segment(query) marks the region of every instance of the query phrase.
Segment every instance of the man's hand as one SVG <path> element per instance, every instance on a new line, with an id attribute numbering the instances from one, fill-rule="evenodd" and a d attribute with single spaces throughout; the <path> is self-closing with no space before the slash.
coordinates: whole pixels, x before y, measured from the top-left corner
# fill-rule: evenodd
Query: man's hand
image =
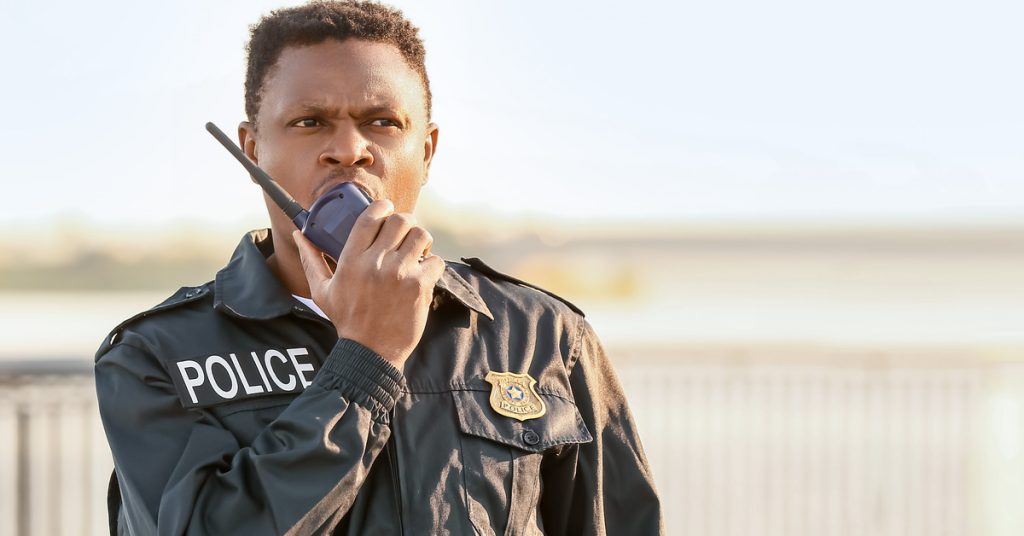
<path id="1" fill-rule="evenodd" d="M 297 229 L 292 236 L 297 246 L 313 300 L 324 312 L 335 326 L 339 337 L 355 341 L 378 353 L 400 370 L 422 336 L 436 283 L 442 275 L 445 265 L 440 257 L 429 253 L 433 238 L 426 230 L 416 224 L 411 214 L 394 212 L 393 204 L 387 200 L 379 200 L 372 203 L 358 218 L 346 243 L 333 273 L 323 255 Z"/>

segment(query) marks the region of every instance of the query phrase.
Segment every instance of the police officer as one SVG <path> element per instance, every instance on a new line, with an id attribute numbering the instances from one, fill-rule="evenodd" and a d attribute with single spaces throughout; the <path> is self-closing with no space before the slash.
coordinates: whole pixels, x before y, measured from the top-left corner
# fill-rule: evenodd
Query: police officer
<path id="1" fill-rule="evenodd" d="M 115 464 L 109 495 L 112 534 L 660 534 L 661 510 L 636 430 L 608 360 L 581 311 L 561 299 L 491 269 L 477 259 L 446 263 L 430 252 L 432 237 L 411 216 L 437 146 L 439 129 L 430 120 L 430 91 L 418 32 L 398 11 L 374 3 L 318 3 L 272 12 L 252 28 L 245 91 L 247 119 L 238 126 L 238 139 L 246 154 L 306 207 L 328 189 L 350 180 L 377 200 L 360 216 L 336 264 L 319 253 L 269 201 L 270 228 L 245 235 L 227 266 L 205 285 L 180 290 L 163 303 L 118 325 L 98 350 L 95 371 L 101 414 Z"/>

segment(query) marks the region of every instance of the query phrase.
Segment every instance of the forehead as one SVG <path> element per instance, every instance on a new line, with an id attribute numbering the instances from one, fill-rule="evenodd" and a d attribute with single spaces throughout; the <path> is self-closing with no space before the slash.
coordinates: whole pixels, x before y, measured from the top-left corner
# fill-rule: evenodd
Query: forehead
<path id="1" fill-rule="evenodd" d="M 425 113 L 425 95 L 420 77 L 408 64 L 394 45 L 354 39 L 342 41 L 330 39 L 314 45 L 285 47 L 264 82 L 260 112 L 283 113 L 290 107 L 302 104 L 315 103 L 337 107 L 384 105 L 400 107 L 410 114 Z"/>

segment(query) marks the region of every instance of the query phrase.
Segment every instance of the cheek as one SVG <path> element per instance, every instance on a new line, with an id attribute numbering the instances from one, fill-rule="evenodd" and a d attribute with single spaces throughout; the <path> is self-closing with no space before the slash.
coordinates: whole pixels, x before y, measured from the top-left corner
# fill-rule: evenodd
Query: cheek
<path id="1" fill-rule="evenodd" d="M 396 159 L 396 166 L 402 168 L 395 171 L 410 175 L 414 175 L 418 178 L 423 175 L 426 169 L 424 162 L 424 149 L 422 140 L 406 142 L 401 149 L 400 157 Z"/>
<path id="2" fill-rule="evenodd" d="M 260 167 L 265 171 L 289 193 L 301 203 L 308 203 L 306 191 L 309 187 L 307 178 L 313 176 L 311 166 L 307 164 L 308 158 L 301 152 L 301 148 L 290 148 L 280 144 L 272 145 L 273 149 L 266 150 L 260 154 Z"/>
<path id="3" fill-rule="evenodd" d="M 379 171 L 381 173 L 383 189 L 387 196 L 395 205 L 397 210 L 401 212 L 412 212 L 415 207 L 422 182 L 422 165 L 418 165 L 417 161 L 409 158 L 401 159 L 385 159 L 381 164 Z"/>
<path id="4" fill-rule="evenodd" d="M 263 143 L 256 146 L 256 150 L 257 164 L 265 171 L 269 174 L 276 180 L 281 180 L 277 175 L 282 167 L 280 159 L 280 152 L 277 146 L 271 143 Z"/>

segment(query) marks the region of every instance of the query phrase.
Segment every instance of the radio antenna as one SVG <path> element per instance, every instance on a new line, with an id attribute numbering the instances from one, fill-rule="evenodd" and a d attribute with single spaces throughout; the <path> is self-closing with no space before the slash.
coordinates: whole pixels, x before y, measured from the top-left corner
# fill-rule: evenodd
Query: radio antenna
<path id="1" fill-rule="evenodd" d="M 248 158 L 234 142 L 212 122 L 206 122 L 206 129 L 245 167 L 256 182 L 299 228 L 303 229 L 308 212 L 264 171 Z"/>

